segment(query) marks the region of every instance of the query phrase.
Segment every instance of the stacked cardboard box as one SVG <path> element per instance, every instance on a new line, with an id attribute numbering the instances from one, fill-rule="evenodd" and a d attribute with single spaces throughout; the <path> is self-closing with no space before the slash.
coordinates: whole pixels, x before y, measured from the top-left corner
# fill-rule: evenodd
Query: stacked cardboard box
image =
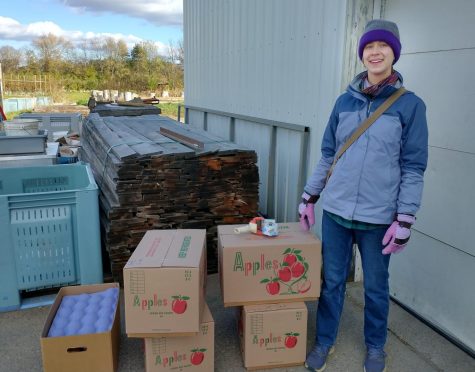
<path id="1" fill-rule="evenodd" d="M 206 230 L 184 229 L 182 230 L 151 230 L 147 232 L 128 261 L 123 270 L 124 282 L 125 314 L 126 332 L 129 337 L 145 338 L 145 363 L 147 372 L 190 369 L 190 371 L 214 371 L 214 322 L 205 300 L 206 258 Z"/>
<path id="2" fill-rule="evenodd" d="M 209 372 L 214 371 L 214 322 L 210 310 L 205 303 L 199 333 L 193 336 L 177 337 L 169 337 L 145 338 L 145 366 L 147 372 L 176 371 L 188 370 L 192 371 Z"/>
<path id="3" fill-rule="evenodd" d="M 307 309 L 303 301 L 315 301 L 320 293 L 321 243 L 311 232 L 303 232 L 298 223 L 279 224 L 279 235 L 275 237 L 261 236 L 249 233 L 237 234 L 233 231 L 238 225 L 218 226 L 219 269 L 224 306 L 242 306 L 238 323 L 244 362 L 246 369 L 265 368 L 303 364 L 306 354 Z"/>
<path id="4" fill-rule="evenodd" d="M 302 302 L 289 303 L 254 305 L 243 306 L 238 320 L 240 341 L 241 348 L 245 367 L 250 370 L 264 368 L 284 367 L 302 364 L 305 359 L 306 350 L 307 322 L 307 306 Z"/>

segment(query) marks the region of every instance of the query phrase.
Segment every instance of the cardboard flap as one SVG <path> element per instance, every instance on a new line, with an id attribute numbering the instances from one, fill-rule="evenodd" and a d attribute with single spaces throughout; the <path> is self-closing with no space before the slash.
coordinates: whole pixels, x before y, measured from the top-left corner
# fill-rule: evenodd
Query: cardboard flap
<path id="1" fill-rule="evenodd" d="M 206 241 L 205 230 L 191 229 L 185 229 L 181 230 L 175 230 L 173 239 L 162 264 L 163 267 L 198 267 L 201 259 L 203 248 L 203 242 Z"/>
<path id="2" fill-rule="evenodd" d="M 223 248 L 234 247 L 238 246 L 241 247 L 254 247 L 257 243 L 260 247 L 271 246 L 281 246 L 286 244 L 295 245 L 302 244 L 315 243 L 319 240 L 310 232 L 307 232 L 290 229 L 282 231 L 279 230 L 279 235 L 275 237 L 260 236 L 252 233 L 232 234 L 223 234 L 219 236 L 220 241 Z M 223 230 L 227 232 L 227 229 Z"/>
<path id="3" fill-rule="evenodd" d="M 172 231 L 164 230 L 148 230 L 145 234 L 139 244 L 136 248 L 124 268 L 136 267 L 134 268 L 145 267 L 162 267 L 165 258 L 174 238 Z"/>
<path id="4" fill-rule="evenodd" d="M 198 267 L 203 249 L 203 243 L 206 239 L 205 230 L 191 229 L 184 229 L 182 230 L 151 230 L 147 231 L 128 261 L 124 268 L 148 268 L 171 267 Z"/>
<path id="5" fill-rule="evenodd" d="M 289 231 L 297 231 L 304 232 L 301 227 L 299 222 L 295 223 L 278 223 L 278 228 L 279 234 Z M 218 235 L 236 235 L 234 231 L 235 228 L 240 227 L 246 226 L 246 224 L 241 224 L 237 225 L 219 225 L 218 228 Z M 239 234 L 241 235 L 245 235 L 244 232 L 243 234 Z"/>
<path id="6" fill-rule="evenodd" d="M 284 303 L 270 304 L 248 305 L 244 306 L 244 310 L 246 313 L 263 312 L 275 311 L 298 310 L 308 310 L 304 302 L 294 302 L 292 303 Z"/>
<path id="7" fill-rule="evenodd" d="M 207 303 L 205 302 L 203 310 L 202 319 L 201 323 L 213 323 L 214 321 L 211 312 Z"/>

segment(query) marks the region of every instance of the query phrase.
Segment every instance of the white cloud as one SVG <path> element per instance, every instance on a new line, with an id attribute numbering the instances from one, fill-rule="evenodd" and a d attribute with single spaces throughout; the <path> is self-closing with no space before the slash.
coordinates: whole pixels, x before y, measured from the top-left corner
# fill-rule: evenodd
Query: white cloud
<path id="1" fill-rule="evenodd" d="M 92 39 L 102 39 L 111 37 L 117 40 L 121 39 L 125 41 L 129 48 L 138 43 L 144 41 L 142 38 L 129 34 L 127 35 L 119 33 L 102 33 L 86 32 L 74 30 L 65 30 L 53 22 L 48 21 L 42 22 L 36 22 L 24 25 L 14 19 L 0 16 L 0 40 L 25 41 L 31 41 L 42 35 L 53 34 L 57 36 L 61 36 L 70 41 L 76 46 Z M 167 56 L 168 46 L 161 42 L 155 42 L 159 53 Z"/>
<path id="2" fill-rule="evenodd" d="M 49 21 L 45 21 L 41 22 L 37 22 L 31 23 L 23 27 L 26 35 L 31 35 L 35 37 L 51 33 L 51 34 L 63 36 L 64 32 L 58 25 L 53 22 Z"/>
<path id="3" fill-rule="evenodd" d="M 4 17 L 0 16 L 0 38 L 5 39 L 11 39 L 21 41 L 30 39 L 24 35 L 24 27 L 17 21 L 11 18 Z"/>
<path id="4" fill-rule="evenodd" d="M 112 13 L 124 15 L 147 20 L 151 23 L 158 26 L 181 26 L 183 23 L 183 0 L 61 0 L 63 4 L 81 12 L 106 13 Z"/>

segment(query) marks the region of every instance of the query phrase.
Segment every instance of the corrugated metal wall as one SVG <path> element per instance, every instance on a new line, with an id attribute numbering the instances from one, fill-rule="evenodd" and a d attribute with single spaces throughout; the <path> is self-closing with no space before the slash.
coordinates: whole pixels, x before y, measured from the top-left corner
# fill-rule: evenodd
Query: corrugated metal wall
<path id="1" fill-rule="evenodd" d="M 475 113 L 473 107 L 475 101 L 473 69 L 475 62 L 475 46 L 473 36 L 475 32 L 475 2 L 460 0 L 450 2 L 450 6 L 443 0 L 387 0 L 385 6 L 384 17 L 398 22 L 400 29 L 403 54 L 396 67 L 403 75 L 407 87 L 422 97 L 426 103 L 429 129 L 429 162 L 425 177 L 423 201 L 409 246 L 403 254 L 394 256 L 391 263 L 391 294 L 404 304 L 468 347 L 475 353 L 475 244 L 473 239 L 475 202 Z"/>
<path id="2" fill-rule="evenodd" d="M 185 87 L 185 104 L 187 108 L 187 121 L 226 138 L 234 140 L 256 150 L 258 154 L 261 184 L 260 193 L 260 210 L 281 222 L 297 220 L 296 210 L 304 182 L 318 159 L 320 138 L 335 99 L 340 94 L 346 1 L 300 0 L 296 1 L 276 0 L 184 0 Z"/>
<path id="3" fill-rule="evenodd" d="M 261 181 L 261 211 L 277 211 L 278 220 L 294 220 L 301 184 L 312 170 L 320 155 L 319 147 L 322 134 L 335 99 L 361 66 L 355 53 L 358 39 L 367 19 L 383 17 L 396 21 L 400 25 L 403 55 L 395 67 L 403 73 L 407 87 L 417 92 L 426 101 L 430 135 L 429 166 L 426 173 L 423 202 L 410 244 L 403 254 L 393 256 L 391 266 L 391 294 L 398 300 L 470 349 L 475 350 L 475 248 L 471 232 L 475 225 L 471 216 L 475 208 L 475 141 L 473 105 L 474 99 L 472 67 L 475 63 L 473 39 L 469 35 L 475 35 L 475 2 L 464 0 L 452 1 L 449 8 L 444 0 L 354 0 L 350 1 L 314 0 L 184 0 L 185 26 L 185 101 L 189 122 L 249 146 L 258 152 Z M 308 150 L 305 144 L 303 128 L 309 128 Z M 322 215 L 319 208 L 317 219 Z"/>

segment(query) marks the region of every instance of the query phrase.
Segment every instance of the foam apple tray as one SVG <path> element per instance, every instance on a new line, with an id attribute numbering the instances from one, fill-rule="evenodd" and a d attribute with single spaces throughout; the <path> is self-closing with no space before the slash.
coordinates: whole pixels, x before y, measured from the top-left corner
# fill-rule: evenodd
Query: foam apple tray
<path id="1" fill-rule="evenodd" d="M 100 333 L 111 330 L 114 319 L 115 310 L 118 304 L 119 288 L 110 288 L 103 291 L 90 294 L 68 295 L 63 297 L 54 319 L 48 333 L 48 337 L 72 336 L 76 335 Z"/>

